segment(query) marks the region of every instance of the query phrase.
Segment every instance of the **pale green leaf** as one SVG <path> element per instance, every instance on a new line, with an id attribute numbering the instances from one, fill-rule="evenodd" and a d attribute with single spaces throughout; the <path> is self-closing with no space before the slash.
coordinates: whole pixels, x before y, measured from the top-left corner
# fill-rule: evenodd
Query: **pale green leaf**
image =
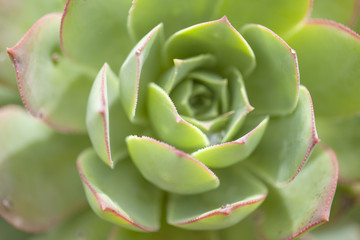
<path id="1" fill-rule="evenodd" d="M 110 169 L 104 164 L 100 160 L 93 150 L 86 150 L 80 156 L 77 162 L 79 171 L 89 203 L 95 213 L 105 220 L 135 231 L 157 231 L 160 226 L 160 217 L 161 191 L 153 186 L 145 180 L 131 162 L 130 160 L 124 160 L 118 163 L 114 169 Z"/>
<path id="2" fill-rule="evenodd" d="M 262 208 L 264 215 L 260 223 L 261 234 L 267 239 L 271 240 L 286 239 L 293 239 L 314 227 L 329 220 L 329 213 L 337 182 L 337 173 L 338 175 L 337 161 L 334 153 L 330 149 L 318 147 L 314 152 L 306 166 L 293 181 L 283 188 L 275 188 L 269 189 L 269 194 Z"/>
<path id="3" fill-rule="evenodd" d="M 246 26 L 241 30 L 244 37 L 248 42 L 253 50 L 257 61 L 256 67 L 252 74 L 245 79 L 246 87 L 250 101 L 257 111 L 273 115 L 283 115 L 291 113 L 296 106 L 298 98 L 299 86 L 300 81 L 298 65 L 295 51 L 288 46 L 280 37 L 266 27 L 251 24 Z"/>
<path id="4" fill-rule="evenodd" d="M 217 57 L 217 64 L 216 68 L 223 70 L 224 67 L 233 66 L 237 67 L 244 76 L 248 74 L 255 68 L 255 57 L 251 48 L 241 35 L 235 30 L 225 16 L 219 20 L 198 24 L 187 28 L 177 32 L 170 37 L 165 44 L 165 54 L 169 62 L 176 58 L 184 59 L 202 54 L 211 54 Z"/>
<path id="5" fill-rule="evenodd" d="M 18 228 L 30 232 L 41 232 L 49 229 L 67 217 L 80 209 L 86 203 L 81 187 L 75 164 L 76 157 L 82 150 L 90 145 L 87 137 L 78 135 L 64 135 L 55 132 L 40 121 L 30 116 L 25 110 L 18 106 L 10 106 L 0 109 L 0 130 L 1 134 L 0 143 L 0 215 Z"/>
<path id="6" fill-rule="evenodd" d="M 202 194 L 189 196 L 172 194 L 169 199 L 167 221 L 171 224 L 182 228 L 196 230 L 213 230 L 222 229 L 236 224 L 257 208 L 264 200 L 267 194 L 267 190 L 261 182 L 244 170 L 235 169 L 217 170 L 216 172 L 221 183 L 219 188 Z"/>
<path id="7" fill-rule="evenodd" d="M 201 130 L 182 119 L 178 113 L 174 105 L 168 95 L 159 87 L 156 84 L 152 83 L 149 85 L 148 104 L 148 109 L 151 122 L 155 132 L 157 133 L 160 139 L 182 150 L 195 150 L 209 145 L 209 142 L 206 136 Z"/>
<path id="8" fill-rule="evenodd" d="M 7 50 L 14 63 L 16 70 L 20 92 L 25 106 L 30 113 L 36 117 L 41 119 L 54 128 L 61 131 L 86 131 L 85 121 L 86 103 L 91 84 L 90 78 L 88 74 L 65 58 L 61 52 L 59 42 L 59 38 L 60 14 L 54 13 L 45 16 L 39 20 L 33 26 L 18 43 L 12 48 Z"/>
<path id="9" fill-rule="evenodd" d="M 160 188 L 173 193 L 186 194 L 193 194 L 207 191 L 218 187 L 219 181 L 215 174 L 203 164 L 189 155 L 169 145 L 148 137 L 141 137 L 131 136 L 127 138 L 129 153 L 133 161 L 145 178 Z"/>
<path id="10" fill-rule="evenodd" d="M 282 185 L 286 184 L 294 179 L 306 162 L 311 151 L 314 146 L 319 140 L 315 129 L 313 111 L 311 98 L 309 93 L 304 87 L 300 87 L 300 94 L 298 103 L 293 113 L 287 116 L 279 117 L 271 117 L 262 141 L 246 162 L 259 174 L 275 185 Z"/>
<path id="11" fill-rule="evenodd" d="M 324 20 L 309 20 L 293 35 L 286 41 L 297 51 L 301 73 L 301 81 L 310 91 L 314 100 L 314 106 L 316 110 L 316 114 L 328 117 L 331 116 L 346 116 L 360 112 L 360 100 L 359 96 L 360 82 L 360 36 L 341 25 L 336 23 Z"/>
<path id="12" fill-rule="evenodd" d="M 115 69 L 119 68 L 132 47 L 132 44 L 128 35 L 126 25 L 127 17 L 131 4 L 131 0 L 109 0 L 105 1 L 91 0 L 81 1 L 83 0 L 68 0 L 64 10 L 61 28 L 61 41 L 62 47 L 70 58 L 83 65 L 87 66 L 92 70 L 96 71 L 102 66 L 104 62 L 108 62 L 111 67 Z"/>
<path id="13" fill-rule="evenodd" d="M 130 53 L 121 67 L 120 72 L 120 97 L 126 114 L 132 122 L 144 120 L 146 114 L 144 102 L 146 98 L 147 88 L 148 83 L 156 80 L 161 70 L 160 61 L 161 46 L 163 41 L 163 28 L 161 24 L 153 29 L 145 36 L 142 39 L 133 49 Z"/>

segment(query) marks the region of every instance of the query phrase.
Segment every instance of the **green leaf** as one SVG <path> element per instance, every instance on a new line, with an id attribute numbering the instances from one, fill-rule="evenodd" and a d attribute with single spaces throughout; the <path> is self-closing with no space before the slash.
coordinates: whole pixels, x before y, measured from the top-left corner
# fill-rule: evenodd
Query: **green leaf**
<path id="1" fill-rule="evenodd" d="M 219 239 L 224 240 L 232 240 L 237 239 L 240 235 L 243 239 L 250 240 L 259 240 L 258 233 L 256 228 L 252 217 L 254 215 L 250 215 L 241 221 L 237 224 L 231 227 L 218 231 L 219 235 Z"/>
<path id="2" fill-rule="evenodd" d="M 157 0 L 148 1 L 144 0 L 135 0 L 129 14 L 128 25 L 130 35 L 136 40 L 140 39 L 143 36 L 155 26 L 161 22 L 164 23 L 166 37 L 181 29 L 202 22 L 207 21 L 213 18 L 213 15 L 220 1 L 218 0 L 185 0 L 179 1 Z"/>
<path id="3" fill-rule="evenodd" d="M 229 112 L 225 113 L 214 118 L 215 119 L 207 120 L 197 120 L 197 119 L 184 116 L 181 116 L 184 120 L 195 126 L 209 136 L 214 132 L 221 131 L 221 129 L 225 127 L 234 114 L 234 110 Z"/>
<path id="4" fill-rule="evenodd" d="M 186 194 L 193 194 L 207 191 L 218 187 L 219 181 L 215 174 L 203 164 L 189 155 L 171 146 L 148 137 L 141 137 L 131 136 L 127 138 L 129 153 L 133 161 L 145 178 L 160 188 L 173 193 Z"/>
<path id="5" fill-rule="evenodd" d="M 265 27 L 253 24 L 245 26 L 242 30 L 242 34 L 249 43 L 255 54 L 257 62 L 257 66 L 250 76 L 245 79 L 247 91 L 251 103 L 258 112 L 262 112 L 266 114 L 277 115 L 285 115 L 291 113 L 294 109 L 298 100 L 299 84 L 300 83 L 297 59 L 295 51 L 288 46 L 282 39 L 273 32 Z"/>
<path id="6" fill-rule="evenodd" d="M 204 54 L 196 56 L 185 59 L 173 59 L 173 64 L 174 66 L 169 69 L 159 80 L 158 85 L 162 87 L 166 93 L 170 93 L 172 89 L 192 71 L 199 68 L 209 68 L 213 67 L 216 62 L 216 58 L 210 54 Z"/>
<path id="7" fill-rule="evenodd" d="M 245 75 L 249 74 L 255 67 L 255 59 L 253 51 L 244 39 L 232 26 L 225 16 L 220 19 L 215 21 L 198 24 L 177 32 L 170 37 L 165 44 L 165 55 L 170 63 L 174 58 L 180 58 L 180 59 L 192 57 L 201 54 L 211 54 L 217 57 L 217 68 L 222 70 L 224 67 L 235 66 Z"/>
<path id="8" fill-rule="evenodd" d="M 254 150 L 260 141 L 265 131 L 269 119 L 266 118 L 257 126 L 251 131 L 237 140 L 221 144 L 215 145 L 210 146 L 199 150 L 191 154 L 195 158 L 202 162 L 207 166 L 217 168 L 227 167 L 247 158 Z"/>
<path id="9" fill-rule="evenodd" d="M 20 240 L 28 239 L 30 235 L 17 229 L 16 229 L 8 223 L 1 217 L 0 218 L 0 228 L 1 236 L 3 239 Z"/>
<path id="10" fill-rule="evenodd" d="M 332 200 L 334 195 L 337 182 L 337 161 L 334 153 L 329 148 L 316 148 L 309 162 L 294 180 L 283 188 L 269 189 L 269 194 L 266 202 L 261 206 L 265 214 L 260 222 L 260 229 L 264 237 L 269 240 L 286 239 L 293 239 L 314 227 L 329 220 L 329 214 Z"/>
<path id="11" fill-rule="evenodd" d="M 87 150 L 81 154 L 77 162 L 79 171 L 85 190 L 86 195 L 90 205 L 96 214 L 108 221 L 129 229 L 137 231 L 157 231 L 160 226 L 160 214 L 161 192 L 144 179 L 133 165 L 130 160 L 125 160 L 118 163 L 114 169 L 109 168 L 99 160 L 97 154 L 92 150 Z"/>
<path id="12" fill-rule="evenodd" d="M 115 69 L 119 68 L 130 50 L 132 45 L 127 33 L 126 26 L 127 16 L 132 2 L 128 0 L 109 0 L 105 1 L 91 0 L 82 1 L 76 0 L 67 0 L 63 16 L 61 27 L 61 41 L 62 47 L 68 56 L 77 62 L 93 69 L 98 69 L 106 62 Z"/>
<path id="13" fill-rule="evenodd" d="M 131 134 L 139 133 L 142 127 L 132 125 L 123 111 L 119 95 L 119 81 L 115 74 L 111 70 L 109 66 L 105 64 L 96 78 L 90 93 L 87 110 L 87 118 L 86 120 L 89 137 L 92 142 L 94 149 L 102 160 L 111 167 L 113 167 L 115 163 L 126 155 L 127 155 L 127 149 L 125 141 L 125 137 Z"/>
<path id="14" fill-rule="evenodd" d="M 167 221 L 171 224 L 182 228 L 196 230 L 211 230 L 222 229 L 236 224 L 257 208 L 264 200 L 267 194 L 267 190 L 261 182 L 248 173 L 243 170 L 227 169 L 216 171 L 221 183 L 220 187 L 214 190 L 198 195 L 187 196 L 174 194 L 170 196 L 168 207 Z"/>
<path id="15" fill-rule="evenodd" d="M 50 1 L 44 0 L 34 0 L 30 1 L 24 0 L 13 0 L 11 1 L 2 1 L 0 11 L 1 34 L 0 37 L 0 82 L 13 90 L 17 90 L 17 86 L 16 75 L 12 67 L 12 61 L 7 57 L 6 48 L 15 44 L 32 25 L 38 19 L 46 14 L 51 12 L 62 11 L 66 0 L 54 0 Z"/>
<path id="16" fill-rule="evenodd" d="M 76 240 L 80 239 L 93 240 L 98 240 L 110 235 L 113 225 L 99 218 L 92 212 L 92 211 L 88 210 L 86 211 L 74 216 L 70 219 L 64 222 L 53 229 L 44 234 L 35 236 L 29 239 L 32 240 L 58 240 L 71 239 Z"/>
<path id="17" fill-rule="evenodd" d="M 358 129 L 360 125 L 360 115 L 358 114 L 352 117 L 332 119 L 326 118 L 316 118 L 318 128 L 319 136 L 321 136 L 321 139 L 335 151 L 339 160 L 339 174 L 343 181 L 360 181 L 360 160 L 359 162 L 360 150 L 359 148 L 360 144 L 360 133 Z"/>
<path id="18" fill-rule="evenodd" d="M 341 25 L 333 22 L 322 20 L 308 20 L 287 42 L 297 51 L 300 65 L 302 82 L 310 91 L 314 100 L 314 106 L 316 110 L 316 114 L 328 117 L 331 116 L 344 116 L 354 114 L 360 112 L 360 101 L 358 89 L 360 89 L 360 71 L 358 66 L 360 65 L 360 36 Z"/>
<path id="19" fill-rule="evenodd" d="M 144 102 L 146 98 L 147 88 L 148 83 L 156 80 L 160 72 L 160 46 L 162 46 L 163 38 L 163 28 L 161 24 L 153 29 L 145 36 L 142 39 L 133 49 L 130 53 L 121 67 L 120 72 L 120 96 L 125 112 L 131 121 L 140 121 L 144 119 L 146 114 Z"/>
<path id="20" fill-rule="evenodd" d="M 346 0 L 348 1 L 340 0 L 317 0 L 313 1 L 313 5 L 311 13 L 311 18 L 316 19 L 320 18 L 323 19 L 329 19 L 342 24 L 347 25 L 351 28 L 355 26 L 358 16 L 358 0 Z"/>
<path id="21" fill-rule="evenodd" d="M 300 92 L 298 104 L 293 113 L 287 116 L 281 117 L 271 117 L 267 129 L 260 144 L 246 162 L 255 171 L 273 184 L 278 185 L 285 185 L 294 179 L 306 162 L 310 153 L 314 146 L 319 140 L 315 129 L 312 103 L 310 95 L 306 88 L 300 86 Z"/>
<path id="22" fill-rule="evenodd" d="M 1 134 L 0 141 L 1 150 L 0 159 L 0 215 L 17 228 L 30 232 L 41 232 L 49 229 L 70 215 L 79 210 L 86 202 L 81 190 L 81 186 L 75 166 L 75 160 L 80 151 L 90 145 L 86 137 L 77 135 L 65 135 L 57 133 L 39 121 L 30 116 L 26 111 L 17 106 L 9 106 L 0 109 L 0 130 Z"/>
<path id="23" fill-rule="evenodd" d="M 91 86 L 91 82 L 88 74 L 78 67 L 69 62 L 61 53 L 59 42 L 59 37 L 60 15 L 56 13 L 45 16 L 38 21 L 13 48 L 7 50 L 14 63 L 16 70 L 20 92 L 25 106 L 30 113 L 36 117 L 42 120 L 57 130 L 62 131 L 86 131 L 85 122 L 86 100 Z"/>
<path id="24" fill-rule="evenodd" d="M 148 109 L 150 120 L 153 126 L 155 132 L 159 135 L 160 139 L 180 149 L 185 150 L 195 150 L 209 145 L 209 141 L 204 133 L 194 126 L 182 119 L 178 113 L 174 105 L 168 95 L 159 87 L 156 84 L 152 83 L 149 85 L 148 104 Z"/>
<path id="25" fill-rule="evenodd" d="M 245 87 L 241 73 L 235 68 L 229 68 L 226 74 L 229 80 L 229 84 L 230 90 L 229 92 L 231 96 L 231 105 L 230 109 L 234 110 L 234 114 L 231 118 L 231 120 L 227 127 L 225 131 L 225 136 L 223 136 L 222 141 L 224 143 L 233 140 L 234 136 L 237 134 L 243 123 L 248 113 L 255 109 L 250 105 Z"/>
<path id="26" fill-rule="evenodd" d="M 237 29 L 248 23 L 254 23 L 263 25 L 271 29 L 279 35 L 284 35 L 307 17 L 311 9 L 312 0 L 289 1 L 287 0 L 273 0 L 271 1 L 265 0 L 247 1 L 241 0 L 225 0 L 219 8 L 219 16 L 226 15 Z"/>

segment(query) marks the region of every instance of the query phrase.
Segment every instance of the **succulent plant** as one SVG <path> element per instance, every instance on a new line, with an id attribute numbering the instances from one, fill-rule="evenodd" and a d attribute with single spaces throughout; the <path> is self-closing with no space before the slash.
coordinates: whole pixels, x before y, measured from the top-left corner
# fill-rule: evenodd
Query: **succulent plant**
<path id="1" fill-rule="evenodd" d="M 142 0 L 126 1 L 68 0 L 62 15 L 55 13 L 42 17 L 8 53 L 14 62 L 21 98 L 30 115 L 20 107 L 8 106 L 1 109 L 0 118 L 2 157 L 0 161 L 0 214 L 10 223 L 21 230 L 34 233 L 48 232 L 33 239 L 184 239 L 238 239 L 293 239 L 327 220 L 337 181 L 337 160 L 332 150 L 324 145 L 314 146 L 318 142 L 311 93 L 314 101 L 316 120 L 328 143 L 334 148 L 331 122 L 357 113 L 359 104 L 358 89 L 359 36 L 348 28 L 330 21 L 309 19 L 312 0 L 291 2 L 283 0 L 271 1 L 187 1 Z M 86 209 L 89 204 L 96 215 Z"/>

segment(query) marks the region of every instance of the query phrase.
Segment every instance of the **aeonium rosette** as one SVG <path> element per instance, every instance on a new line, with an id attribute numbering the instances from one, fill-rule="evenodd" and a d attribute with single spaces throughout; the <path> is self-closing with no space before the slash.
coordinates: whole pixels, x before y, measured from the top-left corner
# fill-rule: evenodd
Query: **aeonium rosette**
<path id="1" fill-rule="evenodd" d="M 269 239 L 290 239 L 327 220 L 337 178 L 336 160 L 330 149 L 319 148 L 313 153 L 309 163 L 305 165 L 318 139 L 315 128 L 312 104 L 309 92 L 300 83 L 296 53 L 275 33 L 262 25 L 246 25 L 239 31 L 233 27 L 226 17 L 213 21 L 199 23 L 166 36 L 163 31 L 166 24 L 156 26 L 136 44 L 123 63 L 118 74 L 114 73 L 108 64 L 104 64 L 93 83 L 87 80 L 91 73 L 76 64 L 77 71 L 65 71 L 74 67 L 60 52 L 57 41 L 58 35 L 59 15 L 53 14 L 40 19 L 18 45 L 8 51 L 16 65 L 21 95 L 28 110 L 58 130 L 65 131 L 86 130 L 92 142 L 92 148 L 83 152 L 78 159 L 77 164 L 90 206 L 103 219 L 129 229 L 137 231 L 158 231 L 165 211 L 167 224 L 191 230 L 209 230 L 230 229 L 234 225 L 240 229 L 244 219 L 257 209 L 260 217 L 257 225 L 261 230 L 261 235 Z M 48 71 L 55 77 L 48 83 L 42 82 L 31 74 Z M 64 77 L 74 80 L 75 87 L 64 87 L 61 82 Z M 55 96 L 53 91 L 46 92 L 47 84 L 59 84 Z M 42 57 L 22 57 L 29 49 Z M 82 127 L 83 118 L 74 116 L 86 116 L 86 127 Z M 76 108 L 87 101 L 87 109 Z M 42 41 L 33 41 L 43 34 Z M 43 85 L 40 90 L 32 86 Z M 71 148 L 72 142 L 65 146 Z"/>

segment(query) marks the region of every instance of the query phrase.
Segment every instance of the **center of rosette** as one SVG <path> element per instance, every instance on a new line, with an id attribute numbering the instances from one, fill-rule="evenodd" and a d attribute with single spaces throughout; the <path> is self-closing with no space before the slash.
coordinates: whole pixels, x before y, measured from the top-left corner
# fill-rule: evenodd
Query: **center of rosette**
<path id="1" fill-rule="evenodd" d="M 221 76 L 215 73 L 203 70 L 199 70 L 190 73 L 171 91 L 170 96 L 179 113 L 179 114 L 199 120 L 204 121 L 213 119 L 228 110 L 229 101 L 227 91 L 228 93 L 227 79 L 222 78 Z"/>

